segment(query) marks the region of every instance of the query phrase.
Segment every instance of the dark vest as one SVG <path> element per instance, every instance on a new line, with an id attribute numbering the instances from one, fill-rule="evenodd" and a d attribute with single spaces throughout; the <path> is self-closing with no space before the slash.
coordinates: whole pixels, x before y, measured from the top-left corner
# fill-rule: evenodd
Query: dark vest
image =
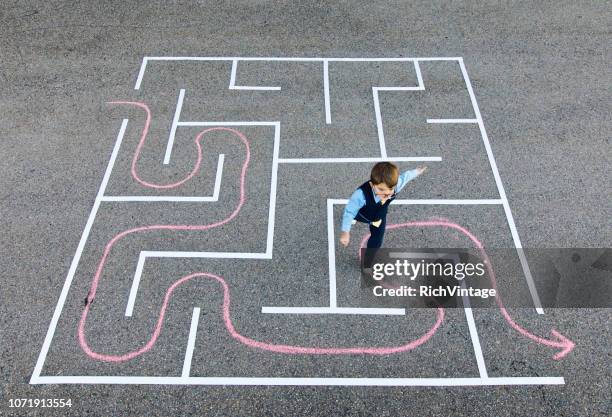
<path id="1" fill-rule="evenodd" d="M 360 221 L 374 222 L 382 219 L 386 217 L 388 208 L 390 204 L 395 198 L 395 196 L 390 198 L 383 204 L 374 200 L 374 196 L 372 188 L 368 181 L 366 182 L 359 187 L 365 195 L 366 204 L 359 210 L 358 215 Z"/>

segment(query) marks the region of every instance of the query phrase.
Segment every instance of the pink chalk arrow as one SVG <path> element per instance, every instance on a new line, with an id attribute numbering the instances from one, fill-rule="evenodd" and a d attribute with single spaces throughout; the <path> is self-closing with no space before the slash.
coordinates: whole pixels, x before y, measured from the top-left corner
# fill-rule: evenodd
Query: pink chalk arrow
<path id="1" fill-rule="evenodd" d="M 571 352 L 575 348 L 575 343 L 554 329 L 552 329 L 551 332 L 553 336 L 559 339 L 560 343 L 556 347 L 563 347 L 563 349 L 552 357 L 557 360 L 562 358 Z"/>
<path id="2" fill-rule="evenodd" d="M 554 339 L 549 339 L 537 336 L 531 333 L 516 323 L 504 307 L 500 300 L 498 305 L 502 314 L 511 327 L 512 327 L 524 336 L 540 344 L 556 348 L 561 348 L 561 350 L 553 356 L 553 359 L 560 360 L 572 351 L 575 347 L 575 343 L 554 329 L 551 329 L 551 333 Z M 495 298 L 499 298 L 499 295 Z"/>
<path id="3" fill-rule="evenodd" d="M 572 351 L 575 347 L 575 343 L 554 329 L 551 329 L 552 339 L 544 338 L 533 334 L 518 324 L 514 320 L 504 306 L 498 291 L 495 300 L 503 316 L 509 325 L 524 336 L 540 344 L 556 348 L 561 348 L 561 350 L 553 356 L 553 359 L 560 360 Z M 484 248 L 484 245 L 469 231 L 463 227 L 446 219 L 435 219 L 428 221 L 416 221 L 398 224 L 393 224 L 387 225 L 387 229 L 394 229 L 408 227 L 439 227 L 457 230 L 462 233 L 470 239 L 478 249 L 485 263 L 491 283 L 493 288 L 497 290 L 496 280 L 494 272 L 492 268 L 492 264 Z M 359 247 L 363 248 L 366 241 L 371 234 L 366 234 L 361 241 Z"/>

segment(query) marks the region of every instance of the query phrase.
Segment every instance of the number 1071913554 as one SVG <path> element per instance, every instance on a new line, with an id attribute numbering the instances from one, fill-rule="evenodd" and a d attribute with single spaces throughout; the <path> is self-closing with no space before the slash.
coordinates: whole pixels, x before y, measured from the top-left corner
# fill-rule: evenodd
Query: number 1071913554
<path id="1" fill-rule="evenodd" d="M 72 399 L 42 398 L 16 398 L 14 399 L 8 399 L 10 409 L 11 408 L 63 408 L 72 406 Z"/>

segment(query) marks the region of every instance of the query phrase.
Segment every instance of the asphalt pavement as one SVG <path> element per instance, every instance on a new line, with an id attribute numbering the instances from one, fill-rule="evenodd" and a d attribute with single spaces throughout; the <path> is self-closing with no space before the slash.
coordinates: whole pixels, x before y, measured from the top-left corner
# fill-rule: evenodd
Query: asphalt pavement
<path id="1" fill-rule="evenodd" d="M 611 416 L 610 308 L 530 308 L 535 296 L 524 274 L 499 276 L 500 288 L 521 294 L 524 305 L 508 305 L 508 317 L 498 308 L 444 310 L 408 308 L 405 315 L 345 314 L 275 314 L 262 312 L 262 307 L 360 308 L 358 246 L 368 229 L 355 224 L 348 249 L 337 244 L 344 201 L 367 178 L 374 160 L 393 157 L 402 171 L 425 165 L 428 169 L 399 194 L 413 203 L 392 205 L 387 222 L 409 226 L 388 230 L 384 246 L 400 248 L 468 247 L 477 240 L 488 248 L 512 248 L 518 237 L 525 248 L 609 248 L 612 242 L 610 189 L 610 8 L 603 2 L 482 2 L 477 5 L 418 2 L 80 2 L 47 1 L 7 3 L 0 14 L 2 147 L 0 186 L 2 245 L 0 308 L 0 415 L 240 415 Z M 549 300 L 551 288 L 534 266 L 533 281 L 543 300 Z M 552 329 L 576 345 L 561 358 Z M 42 407 L 51 399 L 71 400 L 71 407 Z M 399 351 L 383 353 L 379 349 L 401 346 Z M 337 351 L 351 346 L 368 352 Z"/>

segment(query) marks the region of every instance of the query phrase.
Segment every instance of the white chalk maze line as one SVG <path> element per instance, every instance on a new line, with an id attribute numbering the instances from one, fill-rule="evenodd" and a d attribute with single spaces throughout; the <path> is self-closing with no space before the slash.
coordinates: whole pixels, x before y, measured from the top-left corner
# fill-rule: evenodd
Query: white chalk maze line
<path id="1" fill-rule="evenodd" d="M 441 58 L 293 58 L 269 57 L 265 58 L 243 57 L 144 57 L 137 77 L 135 89 L 140 89 L 149 61 L 226 61 L 231 64 L 228 88 L 234 90 L 280 91 L 278 86 L 236 86 L 240 61 L 317 62 L 322 63 L 324 109 L 326 124 L 333 124 L 329 82 L 329 67 L 337 62 L 403 62 L 412 64 L 418 81 L 416 86 L 391 87 L 372 86 L 374 116 L 380 149 L 380 157 L 361 158 L 279 158 L 280 121 L 181 121 L 181 112 L 186 90 L 180 89 L 163 163 L 169 163 L 177 129 L 182 126 L 267 126 L 274 129 L 274 143 L 266 247 L 263 253 L 241 252 L 141 251 L 126 306 L 125 315 L 131 316 L 136 300 L 138 288 L 145 262 L 150 258 L 272 259 L 278 164 L 369 163 L 381 161 L 440 162 L 442 158 L 435 156 L 413 157 L 391 157 L 387 155 L 379 95 L 387 91 L 421 91 L 425 89 L 419 63 L 426 61 L 456 61 L 459 65 L 473 106 L 475 117 L 468 119 L 427 119 L 425 123 L 469 123 L 478 124 L 499 193 L 499 198 L 475 200 L 424 199 L 420 200 L 398 200 L 395 204 L 466 205 L 492 204 L 503 206 L 511 233 L 538 313 L 543 314 L 527 262 L 521 250 L 522 246 L 514 222 L 463 59 L 459 57 Z M 46 376 L 41 374 L 50 345 L 84 248 L 101 202 L 218 202 L 225 155 L 219 154 L 213 196 L 107 196 L 105 192 L 128 122 L 124 118 L 101 184 L 72 262 L 30 382 L 34 384 L 56 383 L 81 384 L 174 384 L 197 385 L 317 385 L 340 386 L 366 385 L 389 386 L 466 386 L 497 385 L 543 385 L 564 383 L 563 377 L 491 377 L 487 375 L 473 318 L 466 312 L 480 374 L 478 378 L 309 378 L 223 377 L 190 377 L 189 372 L 200 308 L 194 309 L 181 377 L 113 376 Z M 262 307 L 262 313 L 299 314 L 406 314 L 402 309 L 367 309 L 338 307 L 335 297 L 335 255 L 332 211 L 335 204 L 345 204 L 347 200 L 327 199 L 327 211 L 329 255 L 330 305 L 323 307 Z"/>

